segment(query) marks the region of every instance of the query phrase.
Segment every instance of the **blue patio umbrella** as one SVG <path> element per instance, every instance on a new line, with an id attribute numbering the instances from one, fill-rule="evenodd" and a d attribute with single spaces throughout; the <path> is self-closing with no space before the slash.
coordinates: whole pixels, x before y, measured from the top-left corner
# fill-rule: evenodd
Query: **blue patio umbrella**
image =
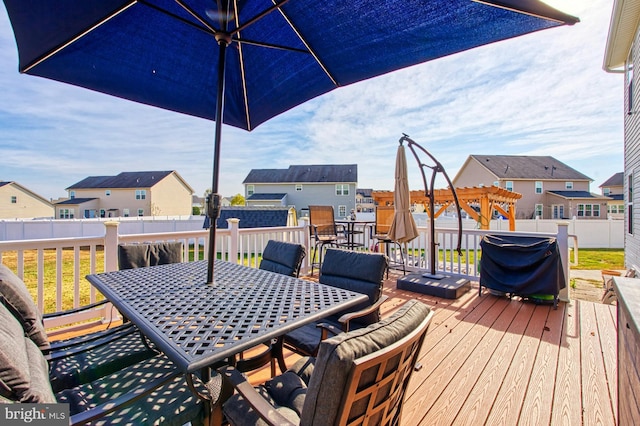
<path id="1" fill-rule="evenodd" d="M 138 102 L 215 121 L 212 188 L 213 198 L 208 204 L 207 215 L 211 218 L 208 281 L 212 282 L 215 251 L 215 219 L 219 213 L 218 184 L 222 123 L 249 130 L 297 105 L 339 87 L 486 44 L 561 25 L 577 23 L 578 19 L 558 11 L 537 0 L 336 0 L 332 1 L 280 0 L 4 0 L 17 41 L 20 72 L 56 80 Z"/>

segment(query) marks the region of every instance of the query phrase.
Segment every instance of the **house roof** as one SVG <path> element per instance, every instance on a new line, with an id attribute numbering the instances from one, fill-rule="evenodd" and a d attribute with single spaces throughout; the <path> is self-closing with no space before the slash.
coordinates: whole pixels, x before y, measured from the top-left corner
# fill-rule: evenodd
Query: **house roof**
<path id="1" fill-rule="evenodd" d="M 141 172 L 123 172 L 115 176 L 90 176 L 78 182 L 67 188 L 67 190 L 78 189 L 104 188 L 109 189 L 118 188 L 122 189 L 139 188 L 150 188 L 169 175 L 173 173 L 180 179 L 189 190 L 193 193 L 193 189 L 183 180 L 177 172 L 173 171 L 143 171 Z"/>
<path id="2" fill-rule="evenodd" d="M 44 203 L 48 204 L 51 206 L 52 205 L 51 201 L 39 195 L 14 181 L 0 181 L 0 187 L 2 187 L 8 185 L 12 185 L 29 194 L 33 197 L 39 200 Z"/>
<path id="3" fill-rule="evenodd" d="M 584 180 L 591 181 L 592 179 L 554 158 L 550 156 L 523 156 L 501 155 L 470 155 L 470 159 L 474 159 L 498 178 L 503 179 L 526 179 L 549 180 Z"/>
<path id="4" fill-rule="evenodd" d="M 356 194 L 359 194 L 363 196 L 364 197 L 371 197 L 372 195 L 373 189 L 369 188 L 357 188 L 356 190 Z"/>
<path id="5" fill-rule="evenodd" d="M 347 165 L 292 165 L 287 169 L 252 169 L 244 180 L 242 184 L 263 183 L 322 183 L 345 182 L 357 182 L 357 164 L 349 164 Z"/>
<path id="6" fill-rule="evenodd" d="M 220 216 L 217 221 L 217 228 L 222 229 L 228 229 L 227 219 L 232 218 L 236 218 L 240 219 L 239 228 L 248 228 L 269 227 L 286 226 L 289 212 L 289 208 L 279 206 L 275 207 L 263 206 L 265 207 L 239 206 L 232 206 L 226 207 L 222 206 Z"/>
<path id="7" fill-rule="evenodd" d="M 615 0 L 614 2 L 607 39 L 603 64 L 603 70 L 610 72 L 622 72 L 633 42 L 640 17 L 640 0 Z"/>
<path id="8" fill-rule="evenodd" d="M 606 200 L 610 198 L 610 197 L 592 193 L 588 191 L 563 191 L 559 190 L 557 191 L 547 191 L 547 193 L 555 195 L 563 198 L 570 199 L 595 199 Z"/>
<path id="9" fill-rule="evenodd" d="M 619 201 L 623 201 L 624 199 L 624 194 L 611 194 L 607 196 L 613 200 Z"/>
<path id="10" fill-rule="evenodd" d="M 73 198 L 55 203 L 55 205 L 79 205 L 84 203 L 87 202 L 99 199 L 100 198 Z"/>
<path id="11" fill-rule="evenodd" d="M 278 201 L 283 199 L 288 195 L 285 193 L 255 193 L 253 194 L 247 198 L 247 201 L 266 200 L 271 200 Z"/>
<path id="12" fill-rule="evenodd" d="M 599 187 L 622 186 L 624 185 L 624 173 L 622 172 L 618 172 L 613 175 L 603 183 L 599 186 Z"/>

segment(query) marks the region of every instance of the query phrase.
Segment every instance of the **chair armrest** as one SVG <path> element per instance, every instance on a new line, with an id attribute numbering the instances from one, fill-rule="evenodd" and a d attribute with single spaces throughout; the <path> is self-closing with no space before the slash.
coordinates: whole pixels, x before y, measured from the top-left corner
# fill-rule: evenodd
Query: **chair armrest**
<path id="1" fill-rule="evenodd" d="M 86 411 L 81 412 L 75 415 L 71 416 L 70 425 L 76 425 L 85 424 L 100 418 L 104 417 L 113 412 L 122 408 L 127 405 L 131 404 L 153 392 L 156 389 L 174 379 L 183 372 L 173 370 L 163 374 L 156 379 L 145 386 L 136 389 L 98 406 Z"/>
<path id="2" fill-rule="evenodd" d="M 349 331 L 349 322 L 356 318 L 362 317 L 369 314 L 374 312 L 379 309 L 382 304 L 389 298 L 385 295 L 381 295 L 379 299 L 373 304 L 367 308 L 362 310 L 353 312 L 347 313 L 341 316 L 338 320 L 343 326 L 343 331 Z"/>
<path id="3" fill-rule="evenodd" d="M 112 332 L 101 333 L 97 336 L 89 338 L 77 340 L 68 343 L 63 341 L 61 342 L 53 342 L 49 351 L 45 354 L 45 358 L 50 362 L 56 360 L 66 358 L 81 353 L 86 352 L 111 343 L 116 340 L 138 332 L 138 329 L 131 324 L 127 324 L 113 329 Z M 143 336 L 140 336 L 142 342 L 145 342 Z M 57 346 L 55 343 L 59 343 Z"/>
<path id="4" fill-rule="evenodd" d="M 268 425 L 295 425 L 277 411 L 275 407 L 262 397 L 238 370 L 232 367 L 226 367 L 218 370 L 223 376 L 224 380 L 227 380 L 245 400 Z"/>
<path id="5" fill-rule="evenodd" d="M 51 318 L 55 318 L 76 313 L 81 312 L 92 309 L 105 304 L 109 301 L 105 299 L 104 300 L 76 308 L 58 312 L 44 314 L 43 317 L 45 319 Z"/>
<path id="6" fill-rule="evenodd" d="M 329 334 L 336 335 L 344 331 L 330 324 L 326 323 L 319 323 L 315 326 L 321 329 L 321 341 L 326 340 L 329 336 Z"/>

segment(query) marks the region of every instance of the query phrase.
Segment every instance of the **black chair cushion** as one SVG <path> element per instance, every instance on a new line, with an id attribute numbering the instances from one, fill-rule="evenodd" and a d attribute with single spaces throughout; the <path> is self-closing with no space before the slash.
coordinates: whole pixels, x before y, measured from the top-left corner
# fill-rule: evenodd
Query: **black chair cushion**
<path id="1" fill-rule="evenodd" d="M 12 309 L 12 312 L 21 324 L 25 332 L 41 350 L 45 351 L 50 348 L 47 334 L 43 324 L 42 316 L 39 310 L 35 304 L 24 282 L 7 267 L 4 265 L 0 264 L 0 293 L 5 299 Z"/>
<path id="2" fill-rule="evenodd" d="M 118 251 L 119 269 L 130 269 L 182 262 L 182 255 L 183 247 L 182 242 L 160 242 L 156 243 L 130 244 L 118 245 Z"/>
<path id="3" fill-rule="evenodd" d="M 306 254 L 305 247 L 299 244 L 288 243 L 274 240 L 270 240 L 267 244 L 262 254 L 262 259 L 259 268 L 265 270 L 289 276 L 297 276 L 302 261 Z"/>
<path id="4" fill-rule="evenodd" d="M 5 305 L 3 301 L 0 305 L 0 358 L 0 395 L 12 401 L 24 403 L 55 403 L 56 401 L 48 379 L 48 365 L 41 351 L 31 339 L 25 335 L 23 327 Z"/>
<path id="5" fill-rule="evenodd" d="M 383 286 L 383 280 L 387 265 L 387 257 L 380 253 L 367 253 L 336 249 L 327 249 L 319 278 L 320 283 L 368 295 L 369 300 L 346 310 L 334 316 L 335 320 L 344 313 L 352 312 L 364 309 L 375 303 L 381 297 Z M 361 325 L 370 325 L 380 320 L 378 311 L 356 320 Z"/>

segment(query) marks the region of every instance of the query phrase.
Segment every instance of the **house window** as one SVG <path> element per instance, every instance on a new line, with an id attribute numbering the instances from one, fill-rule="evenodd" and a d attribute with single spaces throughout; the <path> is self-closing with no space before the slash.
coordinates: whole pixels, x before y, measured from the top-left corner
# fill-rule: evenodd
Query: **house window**
<path id="1" fill-rule="evenodd" d="M 336 184 L 336 195 L 339 196 L 348 196 L 349 194 L 349 185 L 347 184 Z"/>
<path id="2" fill-rule="evenodd" d="M 615 204 L 611 205 L 608 205 L 608 213 L 615 214 L 623 214 L 624 212 L 624 206 L 619 204 Z"/>
<path id="3" fill-rule="evenodd" d="M 301 184 L 296 184 L 295 187 L 295 191 L 297 191 L 298 192 L 303 190 L 303 185 Z"/>
<path id="4" fill-rule="evenodd" d="M 130 215 L 129 209 L 123 209 L 123 216 L 125 217 L 129 217 Z"/>
<path id="5" fill-rule="evenodd" d="M 564 218 L 564 205 L 553 205 L 552 208 L 552 218 L 555 219 L 560 219 Z"/>
<path id="6" fill-rule="evenodd" d="M 100 209 L 100 217 L 103 218 L 106 216 L 106 213 L 104 209 Z"/>
<path id="7" fill-rule="evenodd" d="M 542 194 L 543 192 L 543 185 L 542 181 L 535 181 L 535 193 L 538 194 Z"/>
<path id="8" fill-rule="evenodd" d="M 565 182 L 565 189 L 570 190 L 574 189 L 573 188 L 573 182 Z"/>
<path id="9" fill-rule="evenodd" d="M 505 189 L 510 190 L 508 191 L 513 191 L 513 181 L 506 181 L 505 184 Z"/>
<path id="10" fill-rule="evenodd" d="M 17 196 L 11 196 L 11 204 L 16 204 L 17 202 Z"/>
<path id="11" fill-rule="evenodd" d="M 71 199 L 75 199 L 76 194 L 75 191 L 70 191 L 70 197 Z"/>
<path id="12" fill-rule="evenodd" d="M 338 216 L 341 217 L 346 217 L 347 215 L 347 207 L 344 205 L 339 205 L 338 208 Z"/>
<path id="13" fill-rule="evenodd" d="M 146 198 L 146 190 L 136 190 L 135 192 L 135 196 L 136 200 L 145 200 Z"/>
<path id="14" fill-rule="evenodd" d="M 59 210 L 59 218 L 62 219 L 73 219 L 75 215 L 74 210 L 75 209 L 68 209 L 64 208 Z"/>
<path id="15" fill-rule="evenodd" d="M 144 209 L 140 208 L 138 210 L 138 215 L 139 217 L 144 216 Z"/>
<path id="16" fill-rule="evenodd" d="M 610 188 L 603 188 L 603 195 L 608 196 L 609 196 L 610 192 L 611 192 Z"/>
<path id="17" fill-rule="evenodd" d="M 248 197 L 254 194 L 255 190 L 254 185 L 247 185 L 246 190 L 247 188 L 247 195 Z"/>
<path id="18" fill-rule="evenodd" d="M 500 185 L 499 186 L 499 181 L 494 181 L 493 184 L 493 186 L 499 187 Z"/>
<path id="19" fill-rule="evenodd" d="M 598 204 L 578 204 L 578 217 L 600 217 L 600 205 Z"/>
<path id="20" fill-rule="evenodd" d="M 105 196 L 110 196 L 111 194 L 111 190 L 105 190 Z"/>
<path id="21" fill-rule="evenodd" d="M 543 218 L 543 204 L 536 204 L 535 207 L 535 217 L 539 218 Z"/>

